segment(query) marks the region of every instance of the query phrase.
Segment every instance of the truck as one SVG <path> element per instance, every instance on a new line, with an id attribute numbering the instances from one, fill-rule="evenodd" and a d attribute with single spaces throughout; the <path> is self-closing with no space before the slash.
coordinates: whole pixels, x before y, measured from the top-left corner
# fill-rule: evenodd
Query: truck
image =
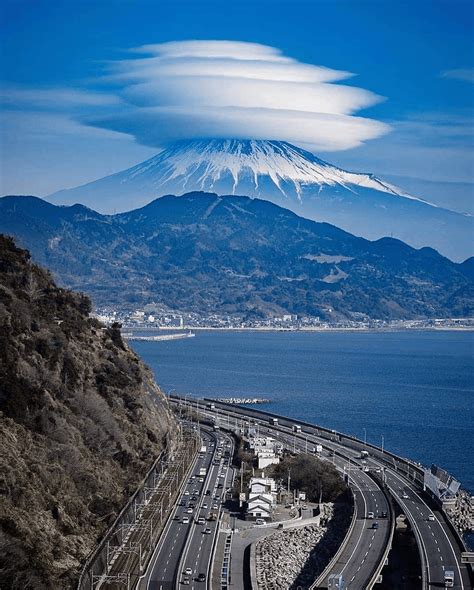
<path id="1" fill-rule="evenodd" d="M 322 453 L 323 449 L 323 448 L 321 444 L 317 444 L 317 445 L 311 448 L 312 452 L 318 454 Z"/>
<path id="2" fill-rule="evenodd" d="M 198 472 L 199 477 L 203 477 L 206 476 L 207 472 L 207 469 L 204 467 L 200 467 L 199 470 L 199 474 Z"/>
<path id="3" fill-rule="evenodd" d="M 202 445 L 200 449 L 200 454 L 205 454 L 207 451 L 207 447 L 204 445 Z"/>
<path id="4" fill-rule="evenodd" d="M 274 418 L 273 417 L 269 418 L 269 424 L 274 426 L 277 425 L 278 425 L 278 418 Z"/>
<path id="5" fill-rule="evenodd" d="M 445 570 L 444 573 L 444 585 L 446 588 L 450 588 L 454 587 L 455 576 L 453 570 Z"/>
<path id="6" fill-rule="evenodd" d="M 328 578 L 328 590 L 344 590 L 345 588 L 344 580 L 342 575 L 340 574 L 331 574 Z"/>
<path id="7" fill-rule="evenodd" d="M 293 427 L 293 432 L 297 433 L 301 433 L 301 426 L 296 424 L 294 424 Z"/>

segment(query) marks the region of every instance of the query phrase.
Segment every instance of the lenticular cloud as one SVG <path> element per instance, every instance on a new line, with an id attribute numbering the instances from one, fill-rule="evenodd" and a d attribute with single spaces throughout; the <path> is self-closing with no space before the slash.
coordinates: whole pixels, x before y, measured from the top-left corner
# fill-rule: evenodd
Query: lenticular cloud
<path id="1" fill-rule="evenodd" d="M 351 73 L 299 62 L 284 55 L 276 48 L 251 43 L 224 41 L 184 41 L 142 46 L 132 51 L 136 57 L 111 64 L 109 79 L 119 86 L 122 106 L 113 113 L 88 122 L 93 125 L 131 134 L 142 144 L 157 147 L 174 140 L 188 138 L 224 137 L 285 140 L 317 150 L 332 151 L 353 148 L 388 131 L 387 125 L 371 119 L 355 116 L 358 111 L 378 103 L 382 98 L 369 91 L 339 83 L 351 77 Z"/>

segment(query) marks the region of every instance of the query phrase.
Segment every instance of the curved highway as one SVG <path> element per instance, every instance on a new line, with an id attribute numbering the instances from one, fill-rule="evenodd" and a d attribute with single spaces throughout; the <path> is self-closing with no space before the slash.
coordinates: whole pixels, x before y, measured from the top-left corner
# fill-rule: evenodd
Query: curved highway
<path id="1" fill-rule="evenodd" d="M 421 477 L 417 466 L 410 466 L 388 453 L 367 444 L 371 456 L 367 463 L 373 470 L 378 471 L 393 496 L 403 509 L 414 530 L 422 560 L 423 588 L 444 587 L 444 572 L 449 569 L 455 572 L 454 588 L 461 590 L 470 590 L 471 586 L 467 566 L 461 563 L 460 551 L 455 538 L 440 512 L 432 512 L 425 501 L 420 490 Z M 258 410 L 243 408 L 209 400 L 216 407 L 211 411 L 205 402 L 194 398 L 193 402 L 195 406 L 199 405 L 203 411 L 211 412 L 230 426 L 238 426 L 239 422 L 246 421 L 250 418 L 270 429 L 276 438 L 283 432 L 293 438 L 293 446 L 296 438 L 306 445 L 307 441 L 323 445 L 326 450 L 332 451 L 361 468 L 363 467 L 359 450 L 365 447 L 363 442 L 332 431 L 281 416 L 278 417 L 279 426 L 269 426 L 268 418 L 274 415 Z M 340 566 L 345 568 L 343 573 L 346 583 L 350 585 L 353 574 L 352 562 L 356 562 L 356 572 L 360 564 L 366 576 L 370 570 L 368 558 L 378 535 L 371 536 L 365 533 L 363 542 L 359 541 L 359 548 L 366 548 L 361 554 L 358 550 L 352 555 L 342 554 Z M 370 502 L 371 491 L 369 487 L 375 482 L 359 468 L 358 473 L 367 476 L 371 481 L 365 489 L 359 482 L 361 494 Z M 359 533 L 356 524 L 349 543 L 356 543 L 363 523 L 359 523 Z M 291 428 L 294 423 L 301 424 L 302 433 L 292 435 Z M 358 578 L 354 578 L 350 587 L 358 590 L 365 585 L 359 586 Z M 372 545 L 366 557 L 366 567 L 361 563 L 372 540 Z M 355 485 L 355 471 L 351 471 L 351 477 Z M 340 440 L 348 440 L 345 445 Z M 358 508 L 361 507 L 359 499 Z"/>

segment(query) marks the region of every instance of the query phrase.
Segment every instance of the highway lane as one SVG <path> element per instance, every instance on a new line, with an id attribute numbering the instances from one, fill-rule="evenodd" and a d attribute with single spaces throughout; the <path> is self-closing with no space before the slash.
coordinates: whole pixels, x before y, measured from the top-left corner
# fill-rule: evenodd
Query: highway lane
<path id="1" fill-rule="evenodd" d="M 459 563 L 454 546 L 454 540 L 442 517 L 438 511 L 432 511 L 408 480 L 393 472 L 386 470 L 386 476 L 387 484 L 408 518 L 412 527 L 418 532 L 417 538 L 424 556 L 426 576 L 426 580 L 429 587 L 444 587 L 444 570 L 452 570 L 455 574 L 455 583 L 454 588 L 470 590 L 471 586 L 466 566 Z"/>
<path id="2" fill-rule="evenodd" d="M 423 520 L 429 509 L 414 484 L 397 470 L 397 461 L 377 449 L 371 459 L 374 467 L 384 470 L 387 485 L 406 512 L 407 517 L 418 534 L 417 539 L 421 555 L 430 555 L 426 559 L 425 579 L 428 586 L 443 587 L 444 570 L 450 568 L 454 570 L 456 578 L 454 587 L 463 590 L 467 590 L 471 587 L 467 567 L 460 560 L 460 553 L 455 540 L 451 532 L 440 515 L 435 515 L 435 521 Z M 294 435 L 301 439 L 307 439 L 321 444 L 326 448 L 331 448 L 355 462 L 360 461 L 359 451 L 341 444 L 339 440 L 339 434 L 329 435 L 333 440 L 328 439 L 328 433 L 324 431 L 324 437 L 318 427 L 304 424 L 302 428 L 303 432 L 299 435 Z M 227 420 L 231 426 L 233 420 L 237 426 L 239 420 L 256 420 L 261 424 L 268 424 L 264 414 L 250 409 L 234 407 L 230 408 L 224 404 L 216 402 L 216 409 L 221 416 L 228 416 Z M 272 429 L 277 432 L 283 428 L 288 430 L 295 421 L 284 417 L 279 417 L 279 426 Z M 412 498 L 405 499 L 400 497 L 400 486 L 404 486 L 411 490 Z M 206 406 L 201 401 L 201 407 Z M 402 500 L 411 500 L 406 503 Z M 417 475 L 413 469 L 413 475 Z"/>
<path id="3" fill-rule="evenodd" d="M 189 499 L 197 496 L 192 493 L 196 490 L 199 494 L 200 499 L 208 479 L 211 475 L 210 468 L 215 451 L 215 446 L 212 453 L 207 452 L 198 456 L 190 477 L 183 488 L 181 496 L 167 524 L 151 560 L 148 570 L 141 583 L 141 587 L 150 590 L 173 590 L 177 573 L 177 569 L 193 520 L 195 509 L 191 509 L 192 513 L 188 515 L 189 504 L 198 503 Z M 208 445 L 215 444 L 216 436 L 202 429 L 201 433 L 204 444 Z M 205 468 L 207 472 L 206 477 L 199 478 L 199 468 Z"/>
<path id="4" fill-rule="evenodd" d="M 192 570 L 193 576 L 185 576 L 190 579 L 190 590 L 198 590 L 202 587 L 210 588 L 210 569 L 215 541 L 219 528 L 221 510 L 225 500 L 225 494 L 228 487 L 231 474 L 230 464 L 232 460 L 233 450 L 233 440 L 227 434 L 221 434 L 218 440 L 216 454 L 211 468 L 213 473 L 208 486 L 209 494 L 205 494 L 200 512 L 196 516 L 196 521 L 199 517 L 204 518 L 212 512 L 217 515 L 217 519 L 213 521 L 206 520 L 205 524 L 197 524 L 191 531 L 187 546 L 183 555 L 180 565 L 180 572 L 186 571 L 187 567 Z M 204 574 L 207 586 L 202 582 L 198 582 L 199 574 Z"/>

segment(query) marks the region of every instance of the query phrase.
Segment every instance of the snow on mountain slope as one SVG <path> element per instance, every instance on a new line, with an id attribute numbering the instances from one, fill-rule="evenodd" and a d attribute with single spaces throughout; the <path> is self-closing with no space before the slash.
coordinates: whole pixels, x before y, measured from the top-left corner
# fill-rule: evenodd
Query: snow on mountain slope
<path id="1" fill-rule="evenodd" d="M 323 161 L 312 154 L 287 142 L 254 140 L 215 140 L 180 142 L 147 161 L 127 171 L 130 179 L 149 174 L 162 185 L 173 182 L 181 183 L 183 190 L 191 188 L 205 190 L 224 180 L 230 175 L 233 181 L 232 194 L 236 194 L 240 182 L 249 178 L 253 181 L 253 196 L 260 196 L 259 177 L 269 177 L 282 194 L 286 195 L 282 183 L 292 182 L 296 193 L 300 198 L 303 185 L 314 184 L 334 186 L 338 184 L 349 189 L 351 184 L 390 193 L 394 195 L 410 197 L 388 183 L 384 183 L 372 175 L 347 172 Z M 196 171 L 203 169 L 204 173 L 195 178 Z M 189 187 L 190 180 L 194 180 L 194 185 Z"/>
<path id="2" fill-rule="evenodd" d="M 168 194 L 180 195 L 192 191 L 211 191 L 221 195 L 231 194 L 265 198 L 308 218 L 331 223 L 353 233 L 372 239 L 393 235 L 416 247 L 432 246 L 448 257 L 459 260 L 472 255 L 473 218 L 444 209 L 410 195 L 372 175 L 345 171 L 318 158 L 313 154 L 287 142 L 258 140 L 211 139 L 177 142 L 150 159 L 129 169 L 73 189 L 61 191 L 50 196 L 51 201 L 58 204 L 71 204 L 79 202 L 103 213 L 126 211 L 144 205 L 154 198 Z"/>

